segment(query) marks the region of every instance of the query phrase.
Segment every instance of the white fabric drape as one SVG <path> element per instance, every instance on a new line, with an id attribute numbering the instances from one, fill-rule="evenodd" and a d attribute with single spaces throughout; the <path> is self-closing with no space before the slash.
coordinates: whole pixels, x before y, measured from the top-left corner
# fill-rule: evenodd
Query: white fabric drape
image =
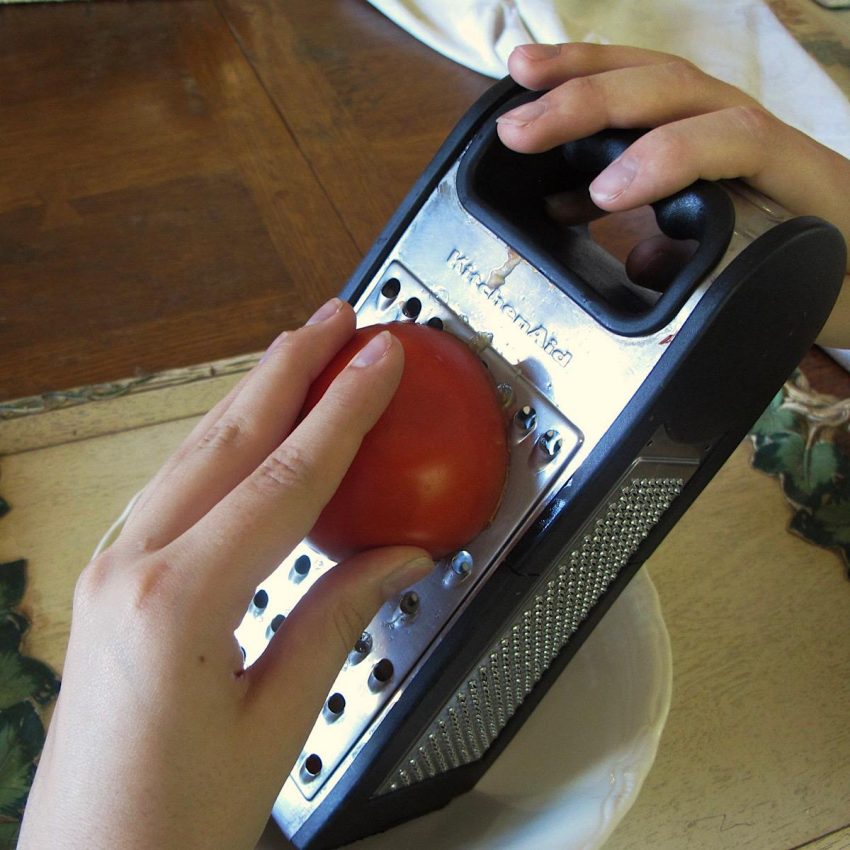
<path id="1" fill-rule="evenodd" d="M 839 88 L 784 28 L 766 4 L 757 0 L 596 0 L 368 0 L 371 4 L 421 41 L 450 58 L 488 76 L 499 77 L 506 75 L 506 60 L 512 48 L 521 43 L 582 41 L 632 45 L 672 53 L 689 59 L 710 74 L 742 88 L 779 117 L 850 159 L 850 105 Z"/>

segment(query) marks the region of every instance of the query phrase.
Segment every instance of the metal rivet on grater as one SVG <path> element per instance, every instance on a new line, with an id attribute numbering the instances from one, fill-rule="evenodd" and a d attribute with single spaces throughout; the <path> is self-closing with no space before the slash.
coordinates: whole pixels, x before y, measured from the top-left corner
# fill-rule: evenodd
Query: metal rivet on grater
<path id="1" fill-rule="evenodd" d="M 414 591 L 407 591 L 402 596 L 400 600 L 399 607 L 400 612 L 409 617 L 413 616 L 419 611 L 420 603 L 420 599 L 419 594 Z"/>
<path id="2" fill-rule="evenodd" d="M 515 414 L 515 422 L 523 434 L 529 433 L 536 427 L 537 419 L 537 414 L 534 408 L 529 405 L 525 405 Z"/>
<path id="3" fill-rule="evenodd" d="M 561 450 L 563 443 L 563 439 L 557 431 L 550 429 L 545 432 L 538 440 L 538 446 L 546 459 L 551 460 L 555 458 Z"/>
<path id="4" fill-rule="evenodd" d="M 505 382 L 498 384 L 497 389 L 500 401 L 503 407 L 507 408 L 511 407 L 514 402 L 515 394 L 513 387 L 508 383 Z"/>
<path id="5" fill-rule="evenodd" d="M 459 550 L 452 558 L 450 563 L 452 572 L 460 579 L 465 579 L 471 574 L 474 564 L 472 555 L 467 550 Z"/>
<path id="6" fill-rule="evenodd" d="M 363 660 L 372 650 L 373 642 L 372 636 L 368 632 L 364 631 L 355 643 L 352 651 L 349 657 L 351 663 L 357 663 Z"/>

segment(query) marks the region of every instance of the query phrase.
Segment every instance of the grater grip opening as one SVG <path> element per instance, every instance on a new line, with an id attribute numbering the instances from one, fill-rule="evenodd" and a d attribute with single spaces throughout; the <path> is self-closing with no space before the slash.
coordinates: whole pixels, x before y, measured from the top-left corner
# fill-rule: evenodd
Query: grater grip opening
<path id="1" fill-rule="evenodd" d="M 735 217 L 733 204 L 721 186 L 702 181 L 652 205 L 660 231 L 671 238 L 696 240 L 699 247 L 660 296 L 631 283 L 622 264 L 593 240 L 585 223 L 567 227 L 555 221 L 547 210 L 547 197 L 574 189 L 587 199 L 585 186 L 640 134 L 632 131 L 607 131 L 537 154 L 520 154 L 505 147 L 499 139 L 493 122 L 479 132 L 464 155 L 458 170 L 458 194 L 464 208 L 608 329 L 627 337 L 651 333 L 666 325 L 698 285 L 723 257 L 733 233 Z"/>

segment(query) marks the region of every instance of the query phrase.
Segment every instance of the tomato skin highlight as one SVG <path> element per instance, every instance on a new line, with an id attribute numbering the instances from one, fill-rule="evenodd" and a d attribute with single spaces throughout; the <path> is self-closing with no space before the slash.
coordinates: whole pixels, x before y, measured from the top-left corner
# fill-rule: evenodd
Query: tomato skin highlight
<path id="1" fill-rule="evenodd" d="M 436 559 L 463 547 L 491 521 L 500 503 L 508 468 L 507 426 L 497 390 L 482 360 L 462 341 L 448 332 L 412 323 L 396 322 L 360 328 L 313 383 L 304 402 L 302 417 L 311 411 L 340 371 L 369 340 L 383 330 L 389 330 L 404 347 L 405 364 L 400 386 L 381 418 L 365 438 L 351 467 L 310 533 L 307 542 L 337 562 L 362 550 L 391 545 L 419 545 Z"/>

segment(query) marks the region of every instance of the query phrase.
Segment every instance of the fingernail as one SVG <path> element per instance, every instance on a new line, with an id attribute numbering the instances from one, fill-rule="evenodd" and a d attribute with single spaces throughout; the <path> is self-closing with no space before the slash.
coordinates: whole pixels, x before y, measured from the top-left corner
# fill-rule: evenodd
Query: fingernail
<path id="1" fill-rule="evenodd" d="M 615 199 L 625 191 L 632 182 L 638 171 L 639 162 L 632 157 L 622 157 L 617 159 L 602 172 L 589 186 L 590 195 L 594 200 L 609 201 Z"/>
<path id="2" fill-rule="evenodd" d="M 341 309 L 342 303 L 341 299 L 335 297 L 331 299 L 324 304 L 309 318 L 305 324 L 307 326 L 315 324 L 325 320 L 336 314 Z"/>
<path id="3" fill-rule="evenodd" d="M 527 58 L 533 61 L 545 60 L 552 59 L 560 53 L 560 45 L 556 44 L 531 43 L 533 44 L 518 45 L 516 49 Z"/>
<path id="4" fill-rule="evenodd" d="M 388 331 L 382 331 L 370 340 L 357 354 L 350 363 L 351 367 L 360 368 L 372 365 L 381 359 L 387 352 L 392 342 L 392 337 Z"/>
<path id="5" fill-rule="evenodd" d="M 541 117 L 547 110 L 547 105 L 545 101 L 538 99 L 538 100 L 522 105 L 500 116 L 496 119 L 497 123 L 519 126 L 524 126 Z"/>
<path id="6" fill-rule="evenodd" d="M 428 557 L 420 556 L 402 565 L 384 580 L 381 587 L 382 593 L 385 599 L 390 600 L 395 598 L 405 590 L 429 574 L 434 569 L 434 562 Z"/>

